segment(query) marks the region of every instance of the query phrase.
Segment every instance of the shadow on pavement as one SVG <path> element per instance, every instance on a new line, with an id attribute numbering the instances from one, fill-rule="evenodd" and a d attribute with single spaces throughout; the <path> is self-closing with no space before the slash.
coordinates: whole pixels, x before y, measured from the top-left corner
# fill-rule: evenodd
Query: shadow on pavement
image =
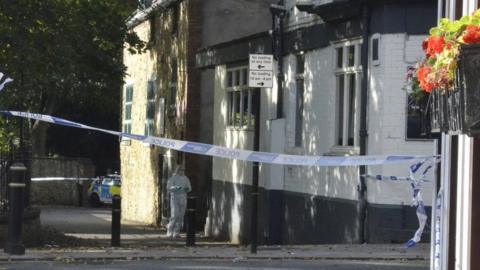
<path id="1" fill-rule="evenodd" d="M 111 208 L 107 206 L 97 208 L 64 206 L 38 206 L 41 210 L 40 218 L 43 230 L 45 247 L 106 247 L 110 246 L 111 232 Z M 167 238 L 164 236 L 166 232 L 164 227 L 155 227 L 139 223 L 122 221 L 121 230 L 121 246 L 134 248 L 147 247 L 158 247 L 185 246 L 185 236 L 183 233 L 181 238 Z M 200 245 L 205 244 L 214 244 L 197 234 L 197 240 Z"/>

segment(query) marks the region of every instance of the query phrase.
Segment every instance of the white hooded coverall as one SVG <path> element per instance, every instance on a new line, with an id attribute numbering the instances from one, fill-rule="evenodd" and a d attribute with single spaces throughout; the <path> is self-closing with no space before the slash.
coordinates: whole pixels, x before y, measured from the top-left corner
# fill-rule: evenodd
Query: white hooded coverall
<path id="1" fill-rule="evenodd" d="M 170 218 L 169 222 L 167 226 L 167 236 L 172 237 L 178 237 L 181 229 L 183 225 L 183 220 L 186 208 L 187 200 L 187 193 L 191 191 L 191 185 L 189 179 L 183 174 L 183 170 L 178 170 L 173 176 L 168 179 L 167 184 L 167 190 L 170 194 L 170 204 L 171 209 Z"/>

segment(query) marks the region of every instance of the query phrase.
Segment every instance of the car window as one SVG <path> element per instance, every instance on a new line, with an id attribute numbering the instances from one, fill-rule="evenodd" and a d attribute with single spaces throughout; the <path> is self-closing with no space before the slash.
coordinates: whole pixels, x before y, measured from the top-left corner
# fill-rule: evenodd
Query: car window
<path id="1" fill-rule="evenodd" d="M 116 186 L 121 186 L 121 181 L 119 179 L 115 179 L 114 181 L 113 179 L 113 185 Z"/>
<path id="2" fill-rule="evenodd" d="M 104 178 L 102 184 L 103 185 L 111 185 L 113 184 L 113 180 L 109 178 Z"/>

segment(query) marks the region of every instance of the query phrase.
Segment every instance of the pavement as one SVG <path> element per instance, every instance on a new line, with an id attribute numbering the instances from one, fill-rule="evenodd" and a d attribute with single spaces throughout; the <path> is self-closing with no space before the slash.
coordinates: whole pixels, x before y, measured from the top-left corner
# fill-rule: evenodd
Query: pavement
<path id="1" fill-rule="evenodd" d="M 138 248 L 126 248 L 122 247 L 116 248 L 109 247 L 101 248 L 55 248 L 27 249 L 25 255 L 12 255 L 0 253 L 0 261 L 62 261 L 66 262 L 89 261 L 128 260 L 150 260 L 183 259 L 188 260 L 197 259 L 223 259 L 235 261 L 240 260 L 260 259 L 275 260 L 376 260 L 429 261 L 429 244 L 421 244 L 407 250 L 401 245 L 372 244 L 358 245 L 316 245 L 286 246 L 259 246 L 256 254 L 250 253 L 249 247 L 207 243 L 199 243 L 196 247 L 173 246 Z"/>
<path id="2" fill-rule="evenodd" d="M 88 261 L 139 260 L 166 260 L 170 259 L 195 260 L 206 260 L 219 259 L 236 261 L 245 260 L 322 260 L 409 261 L 428 262 L 430 255 L 430 244 L 422 243 L 412 248 L 407 249 L 401 244 L 353 244 L 331 245 L 293 245 L 271 246 L 259 246 L 256 254 L 252 254 L 249 247 L 234 245 L 222 242 L 214 242 L 198 234 L 195 247 L 186 247 L 184 234 L 179 238 L 174 239 L 164 237 L 164 229 L 150 227 L 139 224 L 125 222 L 122 226 L 121 247 L 110 247 L 110 222 L 109 213 L 112 209 L 104 208 L 97 209 L 66 207 L 43 207 L 41 217 L 42 226 L 49 226 L 61 231 L 66 235 L 86 241 L 87 245 L 58 246 L 54 244 L 48 244 L 40 248 L 27 248 L 25 255 L 11 255 L 0 252 L 0 262 L 33 261 L 78 262 Z M 93 244 L 88 244 L 91 239 Z"/>

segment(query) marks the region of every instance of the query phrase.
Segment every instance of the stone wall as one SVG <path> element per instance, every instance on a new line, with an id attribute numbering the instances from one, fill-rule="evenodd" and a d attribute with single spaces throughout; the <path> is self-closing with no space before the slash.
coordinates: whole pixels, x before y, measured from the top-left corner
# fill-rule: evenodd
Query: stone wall
<path id="1" fill-rule="evenodd" d="M 133 86 L 133 93 L 131 117 L 131 133 L 136 134 L 145 134 L 147 94 L 148 81 L 153 79 L 155 88 L 156 100 L 153 136 L 182 139 L 186 136 L 185 132 L 188 119 L 187 111 L 193 108 L 188 100 L 198 91 L 188 92 L 187 88 L 199 84 L 197 75 L 190 77 L 192 71 L 187 56 L 193 52 L 195 33 L 202 34 L 198 25 L 194 34 L 190 32 L 191 23 L 189 19 L 190 9 L 195 4 L 200 4 L 200 0 L 190 1 L 178 1 L 165 9 L 156 11 L 149 19 L 138 24 L 131 29 L 143 40 L 150 43 L 150 49 L 144 54 L 130 54 L 128 50 L 124 50 L 124 62 L 127 68 L 126 84 Z M 170 174 L 177 161 L 184 157 L 172 151 L 132 140 L 123 139 L 120 146 L 121 154 L 122 193 L 123 200 L 122 207 L 122 218 L 148 224 L 159 224 L 162 217 L 161 209 L 162 191 L 161 187 Z M 160 110 L 160 101 L 166 105 Z M 125 87 L 123 93 L 123 105 L 125 101 Z M 193 22 L 197 22 L 199 18 L 193 18 Z M 198 116 L 198 112 L 194 112 L 194 117 Z"/>
<path id="2" fill-rule="evenodd" d="M 87 190 L 91 180 L 44 180 L 38 179 L 42 181 L 32 181 L 30 189 L 30 200 L 31 204 L 44 204 L 67 205 L 85 205 L 87 200 Z M 76 178 L 82 179 L 95 177 L 95 167 L 89 159 L 75 158 L 50 158 L 46 157 L 42 158 L 36 158 L 32 159 L 31 168 L 31 175 L 34 179 L 51 177 Z"/>

